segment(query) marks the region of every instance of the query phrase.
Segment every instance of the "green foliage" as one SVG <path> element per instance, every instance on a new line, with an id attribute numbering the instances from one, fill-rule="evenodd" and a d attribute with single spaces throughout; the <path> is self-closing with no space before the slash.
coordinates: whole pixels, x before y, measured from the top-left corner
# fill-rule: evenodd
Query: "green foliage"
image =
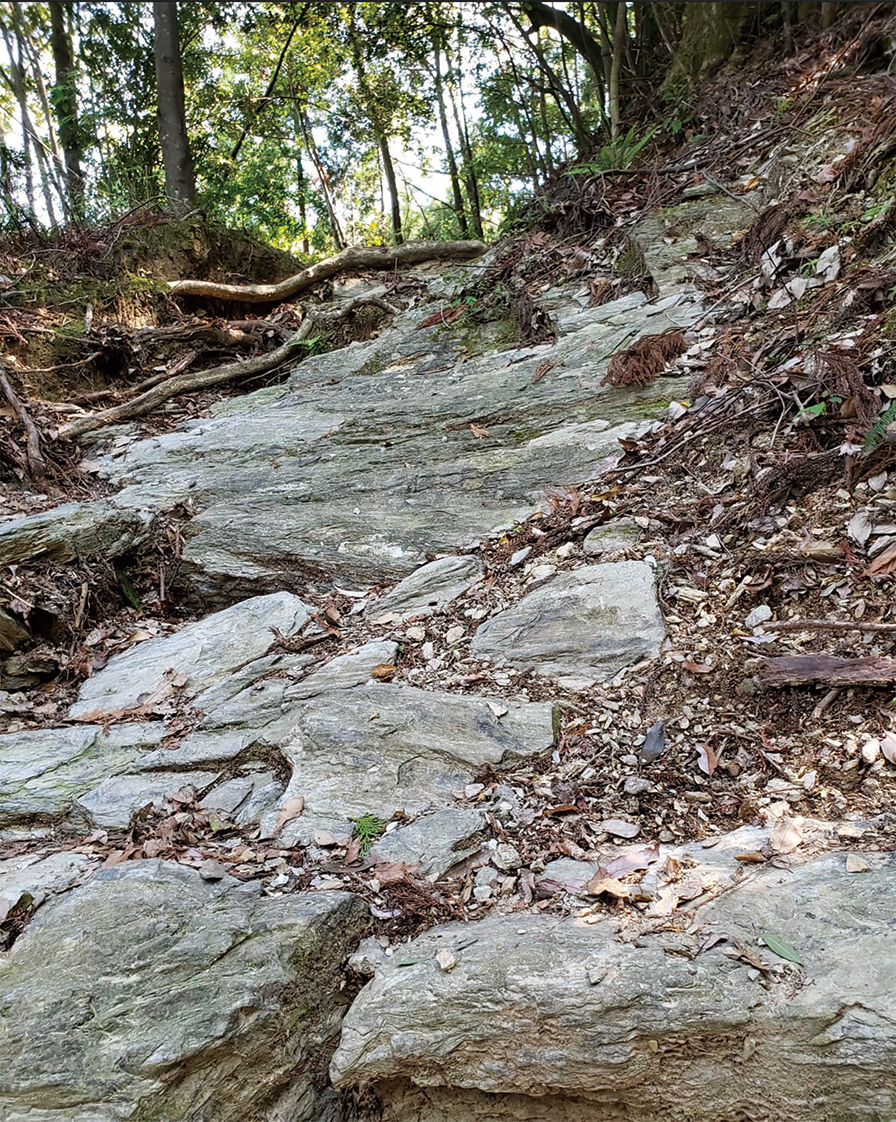
<path id="1" fill-rule="evenodd" d="M 349 819 L 353 822 L 352 837 L 360 841 L 360 856 L 367 856 L 372 846 L 385 832 L 386 822 L 374 814 L 365 814 L 355 819 Z"/>
<path id="2" fill-rule="evenodd" d="M 892 400 L 866 435 L 863 442 L 863 453 L 867 455 L 874 451 L 884 439 L 888 426 L 896 422 L 896 400 Z"/>
<path id="3" fill-rule="evenodd" d="M 569 174 L 590 174 L 615 170 L 623 170 L 630 167 L 639 153 L 651 141 L 657 129 L 651 128 L 639 136 L 636 127 L 632 126 L 625 134 L 617 137 L 608 144 L 603 146 L 597 156 L 588 162 L 576 165 L 568 169 Z"/>

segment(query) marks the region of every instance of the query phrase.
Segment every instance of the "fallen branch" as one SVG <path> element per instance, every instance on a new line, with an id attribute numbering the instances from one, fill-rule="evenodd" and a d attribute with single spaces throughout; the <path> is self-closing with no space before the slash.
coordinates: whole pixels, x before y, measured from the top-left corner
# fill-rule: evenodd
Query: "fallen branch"
<path id="1" fill-rule="evenodd" d="M 274 303 L 288 298 L 342 272 L 361 269 L 387 270 L 419 264 L 432 260 L 469 260 L 482 255 L 487 247 L 480 241 L 456 241 L 452 242 L 420 242 L 391 247 L 349 247 L 333 257 L 318 263 L 275 285 L 228 285 L 208 281 L 188 280 L 168 282 L 172 293 L 177 296 L 192 295 L 249 303 Z"/>
<path id="2" fill-rule="evenodd" d="M 803 620 L 794 620 L 767 622 L 762 624 L 764 630 L 789 631 L 856 631 L 874 633 L 896 633 L 896 623 L 884 623 L 864 622 L 860 620 L 852 621 L 836 621 L 816 619 L 807 619 Z"/>
<path id="3" fill-rule="evenodd" d="M 46 476 L 46 464 L 43 457 L 39 434 L 27 410 L 13 389 L 4 370 L 0 367 L 0 384 L 9 402 L 26 431 L 26 449 L 28 468 L 34 482 L 40 484 L 44 483 Z"/>
<path id="4" fill-rule="evenodd" d="M 97 413 L 80 416 L 60 428 L 59 437 L 72 439 L 110 424 L 144 415 L 163 402 L 184 392 L 200 389 L 272 370 L 289 359 L 321 322 L 330 323 L 346 316 L 360 306 L 371 305 L 378 307 L 390 314 L 396 314 L 396 309 L 378 297 L 360 296 L 347 302 L 334 313 L 315 318 L 309 315 L 294 334 L 274 351 L 245 360 L 171 377 L 129 401 Z"/>
<path id="5" fill-rule="evenodd" d="M 774 688 L 792 685 L 803 685 L 822 683 L 830 687 L 841 687 L 871 685 L 890 685 L 896 681 L 896 659 L 879 657 L 845 658 L 827 655 L 810 654 L 806 655 L 764 659 L 759 660 L 758 677 L 763 685 Z"/>

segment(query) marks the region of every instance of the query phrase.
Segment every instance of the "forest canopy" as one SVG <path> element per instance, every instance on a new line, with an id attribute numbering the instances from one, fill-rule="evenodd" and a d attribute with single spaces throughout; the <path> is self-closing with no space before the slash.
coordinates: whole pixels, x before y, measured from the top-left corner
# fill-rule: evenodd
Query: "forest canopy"
<path id="1" fill-rule="evenodd" d="M 356 243 L 398 243 L 411 238 L 492 238 L 513 218 L 516 207 L 559 171 L 621 172 L 662 144 L 699 135 L 705 124 L 697 98 L 698 80 L 762 38 L 773 50 L 790 49 L 803 28 L 835 19 L 838 4 L 543 2 L 532 0 L 467 3 L 209 2 L 178 3 L 13 2 L 0 6 L 0 168 L 4 229 L 36 231 L 74 221 L 101 222 L 139 207 L 156 206 L 182 213 L 199 207 L 211 218 L 252 231 L 285 250 L 313 256 Z"/>

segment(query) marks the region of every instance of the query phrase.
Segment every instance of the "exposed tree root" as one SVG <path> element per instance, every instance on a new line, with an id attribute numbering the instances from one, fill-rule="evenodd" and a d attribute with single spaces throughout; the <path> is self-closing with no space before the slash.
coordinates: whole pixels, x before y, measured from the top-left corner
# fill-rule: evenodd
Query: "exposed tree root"
<path id="1" fill-rule="evenodd" d="M 31 477 L 36 484 L 43 485 L 46 477 L 46 464 L 43 456 L 39 434 L 27 410 L 13 389 L 4 371 L 0 367 L 0 384 L 9 402 L 26 432 L 26 450 L 28 469 Z"/>
<path id="2" fill-rule="evenodd" d="M 383 270 L 410 266 L 432 260 L 469 260 L 482 255 L 488 247 L 482 242 L 470 240 L 450 242 L 420 242 L 391 247 L 349 247 L 333 257 L 318 263 L 275 285 L 227 285 L 209 281 L 185 280 L 170 282 L 169 286 L 173 294 L 179 296 L 191 295 L 235 301 L 243 303 L 273 303 L 287 299 L 342 272 L 359 269 Z"/>
<path id="3" fill-rule="evenodd" d="M 60 438 L 76 438 L 107 425 L 146 414 L 163 402 L 183 392 L 200 389 L 271 370 L 289 359 L 321 323 L 331 323 L 348 315 L 361 306 L 372 305 L 380 308 L 388 314 L 396 314 L 396 309 L 380 298 L 363 296 L 347 302 L 334 313 L 316 317 L 309 315 L 294 334 L 275 350 L 246 360 L 224 364 L 202 371 L 180 374 L 169 378 L 127 402 L 96 413 L 79 416 L 59 429 Z"/>

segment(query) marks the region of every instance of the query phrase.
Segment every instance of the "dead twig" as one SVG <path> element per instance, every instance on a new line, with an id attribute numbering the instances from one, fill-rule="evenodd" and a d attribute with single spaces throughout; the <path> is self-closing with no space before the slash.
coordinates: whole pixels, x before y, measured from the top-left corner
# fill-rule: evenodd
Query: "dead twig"
<path id="1" fill-rule="evenodd" d="M 804 619 L 766 622 L 762 625 L 765 631 L 856 631 L 874 633 L 896 633 L 896 623 L 884 623 L 864 622 L 860 620 L 852 621 L 838 621 L 818 619 Z"/>
<path id="2" fill-rule="evenodd" d="M 46 465 L 42 452 L 39 433 L 27 410 L 11 386 L 4 369 L 0 366 L 0 384 L 9 402 L 26 432 L 26 447 L 27 461 L 30 473 L 35 483 L 43 485 L 46 478 Z"/>

